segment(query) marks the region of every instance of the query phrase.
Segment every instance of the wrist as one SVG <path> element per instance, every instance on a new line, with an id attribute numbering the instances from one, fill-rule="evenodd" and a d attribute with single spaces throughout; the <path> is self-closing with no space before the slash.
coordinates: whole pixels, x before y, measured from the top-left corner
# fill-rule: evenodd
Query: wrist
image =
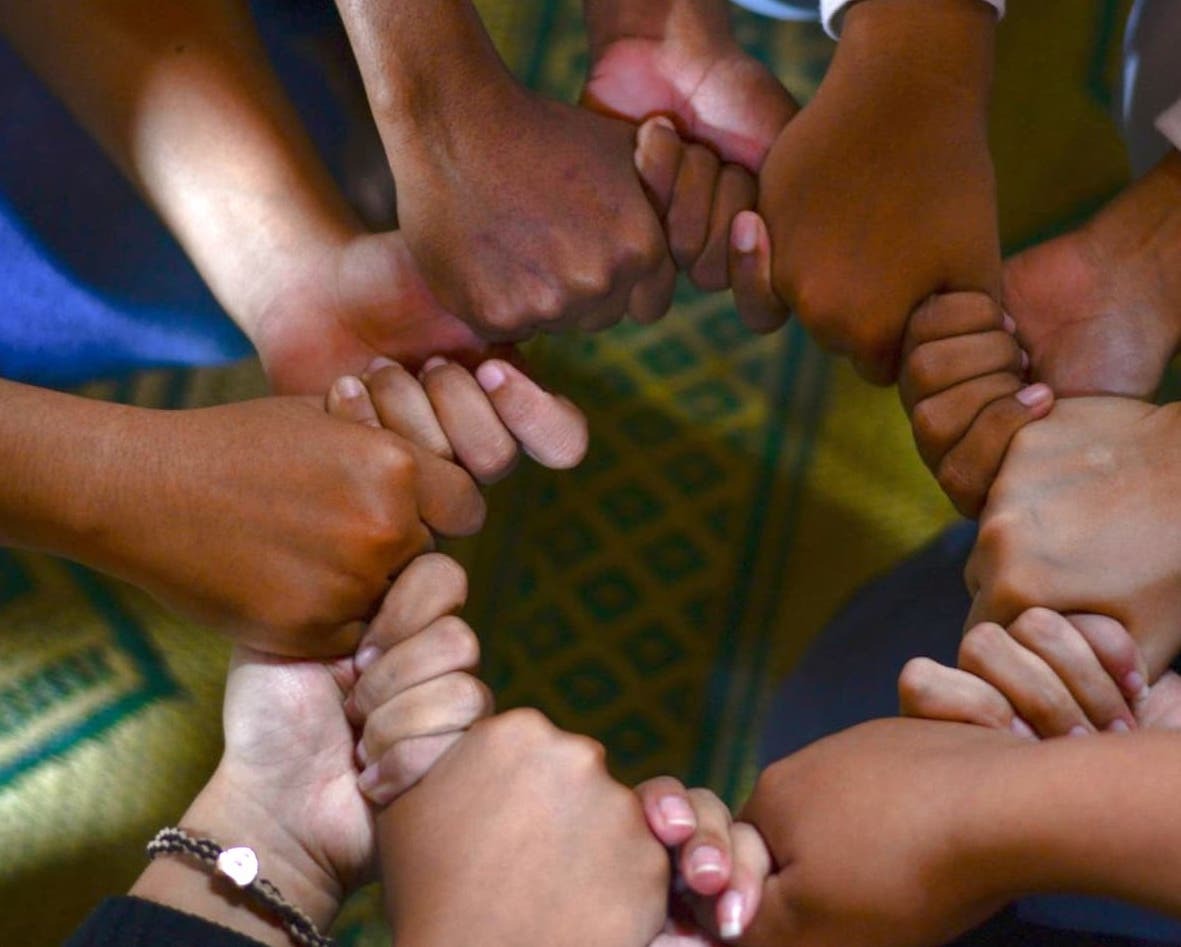
<path id="1" fill-rule="evenodd" d="M 859 0 L 846 10 L 832 70 L 838 76 L 851 72 L 858 80 L 878 85 L 884 75 L 924 96 L 918 104 L 927 109 L 947 103 L 957 113 L 987 116 L 995 59 L 996 12 L 982 0 Z"/>
<path id="2" fill-rule="evenodd" d="M 673 48 L 685 50 L 699 57 L 707 51 L 739 49 L 732 35 L 727 0 L 662 0 L 639 4 L 623 0 L 583 0 L 592 63 L 598 59 L 606 48 L 622 40 L 650 41 Z"/>
<path id="3" fill-rule="evenodd" d="M 259 877 L 274 885 L 286 901 L 305 913 L 320 931 L 325 931 L 335 919 L 343 896 L 340 882 L 305 849 L 290 829 L 279 822 L 264 801 L 254 796 L 223 763 L 191 805 L 178 824 L 193 837 L 212 839 L 223 848 L 248 847 L 254 851 L 259 860 Z M 275 947 L 287 947 L 293 942 L 277 918 L 226 879 L 211 875 L 208 869 L 176 855 L 159 855 L 134 884 L 130 894 L 215 922 Z"/>

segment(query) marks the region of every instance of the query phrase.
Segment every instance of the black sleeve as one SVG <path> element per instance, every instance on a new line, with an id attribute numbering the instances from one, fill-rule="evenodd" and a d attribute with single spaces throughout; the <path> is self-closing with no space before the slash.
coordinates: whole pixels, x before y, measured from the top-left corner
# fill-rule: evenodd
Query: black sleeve
<path id="1" fill-rule="evenodd" d="M 148 901 L 132 897 L 117 897 L 104 900 L 66 943 L 65 947 L 262 947 L 259 941 L 203 919 Z"/>

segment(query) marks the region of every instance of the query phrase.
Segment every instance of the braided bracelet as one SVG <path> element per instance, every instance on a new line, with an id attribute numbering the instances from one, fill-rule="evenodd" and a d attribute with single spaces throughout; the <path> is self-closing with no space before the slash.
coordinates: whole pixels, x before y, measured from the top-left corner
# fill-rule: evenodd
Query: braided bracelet
<path id="1" fill-rule="evenodd" d="M 298 908 L 285 900 L 277 888 L 270 882 L 258 876 L 259 864 L 255 853 L 251 848 L 242 847 L 223 849 L 213 840 L 194 838 L 178 827 L 168 827 L 160 830 L 147 846 L 146 851 L 149 858 L 153 859 L 162 854 L 178 854 L 186 856 L 211 870 L 216 875 L 224 876 L 277 917 L 294 942 L 302 947 L 334 947 L 335 941 L 319 932 L 311 919 Z"/>

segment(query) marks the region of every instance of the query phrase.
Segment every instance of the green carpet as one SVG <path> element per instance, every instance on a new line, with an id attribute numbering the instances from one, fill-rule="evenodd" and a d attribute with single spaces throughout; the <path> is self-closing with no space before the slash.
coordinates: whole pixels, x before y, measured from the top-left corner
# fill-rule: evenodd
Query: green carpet
<path id="1" fill-rule="evenodd" d="M 743 331 L 728 296 L 704 297 L 683 289 L 671 316 L 654 328 L 622 327 L 592 339 L 548 339 L 531 350 L 546 379 L 587 408 L 594 441 L 587 462 L 574 474 L 553 474 L 528 465 L 492 492 L 489 529 L 458 551 L 474 570 L 468 619 L 485 640 L 487 672 L 504 705 L 538 704 L 565 726 L 590 733 L 607 743 L 616 774 L 629 781 L 669 771 L 737 798 L 750 782 L 752 743 L 766 695 L 813 634 L 859 583 L 913 549 L 953 516 L 917 461 L 893 392 L 870 389 L 817 350 L 795 326 L 764 340 Z M 142 866 L 142 844 L 160 825 L 173 821 L 209 772 L 220 748 L 219 703 L 225 643 L 169 617 L 139 593 L 58 561 L 0 552 L 0 903 L 29 909 L 0 916 L 0 944 L 23 947 L 56 943 L 102 895 L 125 890 Z M 1125 5 L 1105 0 L 1044 0 L 1015 6 L 1002 31 L 994 133 L 1006 244 L 1019 247 L 1080 219 L 1120 186 L 1126 173 L 1107 98 Z M 529 83 L 572 99 L 586 63 L 577 2 L 480 3 L 510 63 Z M 165 407 L 210 403 L 262 391 L 256 366 L 217 371 L 155 373 L 96 388 L 100 396 Z M 744 14 L 737 17 L 742 40 L 775 65 L 792 90 L 807 99 L 832 49 L 816 27 L 778 25 Z M 372 891 L 351 904 L 339 928 L 346 944 L 385 943 Z"/>

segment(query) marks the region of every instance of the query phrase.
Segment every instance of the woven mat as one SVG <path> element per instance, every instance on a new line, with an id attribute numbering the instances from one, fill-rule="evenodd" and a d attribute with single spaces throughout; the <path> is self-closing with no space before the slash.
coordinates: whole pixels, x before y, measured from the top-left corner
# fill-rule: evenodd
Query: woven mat
<path id="1" fill-rule="evenodd" d="M 487 532 L 457 550 L 474 571 L 469 620 L 485 639 L 488 672 L 504 706 L 535 703 L 564 726 L 593 734 L 607 743 L 616 773 L 628 781 L 668 771 L 738 798 L 750 782 L 752 739 L 767 692 L 852 589 L 923 541 L 954 515 L 917 463 L 893 392 L 869 389 L 815 348 L 795 327 L 761 340 L 742 330 L 728 296 L 703 297 L 685 289 L 668 319 L 650 330 L 622 327 L 592 339 L 548 339 L 531 350 L 545 378 L 589 410 L 594 448 L 580 471 L 559 476 L 529 466 L 493 491 Z M 0 551 L 0 901 L 23 910 L 0 913 L 0 944 L 31 947 L 58 942 L 103 895 L 125 890 L 142 866 L 141 846 L 157 827 L 175 819 L 212 769 L 220 747 L 219 702 L 227 649 L 222 641 L 175 620 L 135 591 L 55 560 Z M 1108 118 L 1109 89 L 1125 4 L 1103 0 L 1042 0 L 1015 6 L 1002 31 L 994 136 L 1001 187 L 1003 231 L 1009 247 L 1024 245 L 1081 218 L 1121 186 L 1124 156 Z M 540 3 L 488 0 L 480 4 L 508 59 L 527 81 L 555 95 L 574 96 L 586 62 L 577 1 Z M 161 407 L 191 406 L 262 393 L 256 365 L 213 371 L 153 373 L 94 388 L 94 395 Z M 815 27 L 779 25 L 741 14 L 739 33 L 805 99 L 821 75 L 831 47 Z M 345 944 L 387 944 L 372 890 L 350 904 L 338 928 Z"/>

